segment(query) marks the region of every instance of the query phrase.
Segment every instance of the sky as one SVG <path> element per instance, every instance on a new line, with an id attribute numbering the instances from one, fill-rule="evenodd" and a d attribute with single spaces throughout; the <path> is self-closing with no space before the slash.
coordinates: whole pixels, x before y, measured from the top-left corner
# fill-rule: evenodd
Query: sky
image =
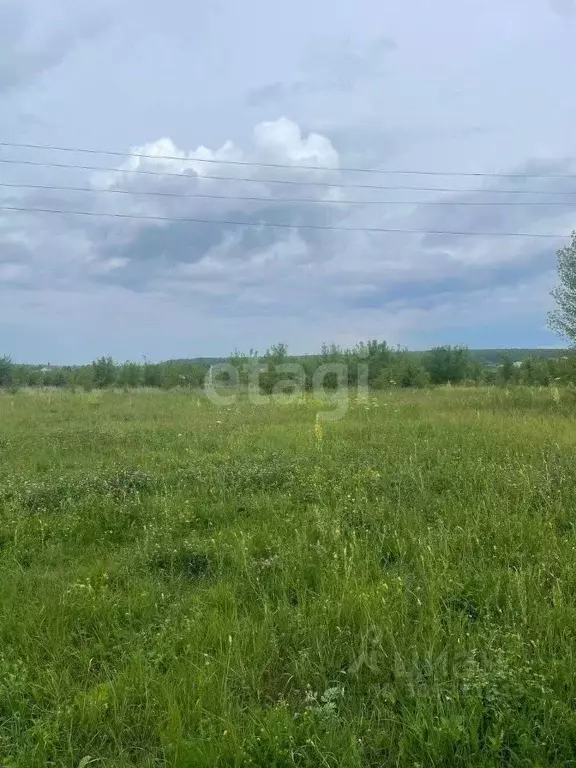
<path id="1" fill-rule="evenodd" d="M 88 11 L 72 0 L 0 0 L 0 352 L 22 362 L 83 363 L 103 354 L 126 360 L 222 355 L 283 342 L 295 353 L 314 351 L 324 342 L 348 346 L 372 337 L 418 350 L 445 343 L 484 347 L 559 346 L 562 342 L 545 327 L 556 277 L 556 254 L 576 227 L 576 58 L 573 54 L 576 3 L 571 0 L 372 0 L 271 3 L 266 0 L 216 0 L 203 4 L 181 0 L 93 0 Z M 104 150 L 112 154 L 25 148 L 13 144 Z"/>

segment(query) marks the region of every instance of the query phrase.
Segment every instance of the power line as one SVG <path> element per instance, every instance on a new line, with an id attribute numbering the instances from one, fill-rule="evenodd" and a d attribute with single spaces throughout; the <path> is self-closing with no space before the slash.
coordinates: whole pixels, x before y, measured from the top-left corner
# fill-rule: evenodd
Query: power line
<path id="1" fill-rule="evenodd" d="M 571 191 L 515 190 L 487 189 L 469 189 L 391 185 L 380 185 L 349 183 L 310 181 L 303 181 L 283 179 L 258 179 L 246 177 L 237 177 L 203 174 L 190 175 L 186 173 L 180 173 L 165 171 L 156 171 L 140 169 L 126 169 L 59 163 L 54 162 L 0 158 L 0 164 L 18 165 L 48 168 L 53 168 L 108 173 L 144 175 L 158 177 L 172 177 L 182 179 L 193 179 L 262 184 L 278 184 L 308 187 L 352 189 L 363 189 L 385 191 L 419 191 L 458 194 L 503 194 L 564 196 L 568 194 L 576 194 L 576 190 Z"/>
<path id="2" fill-rule="evenodd" d="M 207 225 L 220 225 L 240 226 L 260 228 L 277 228 L 293 230 L 303 229 L 348 232 L 402 234 L 489 237 L 504 237 L 550 239 L 556 239 L 567 237 L 567 233 L 550 234 L 546 233 L 452 231 L 373 227 L 345 227 L 330 225 L 239 221 L 237 220 L 187 218 L 150 215 L 52 209 L 29 207 L 5 206 L 1 205 L 0 211 L 64 215 L 100 218 L 107 218 L 178 223 L 187 223 Z"/>
<path id="3" fill-rule="evenodd" d="M 551 174 L 466 172 L 458 171 L 426 171 L 410 169 L 381 169 L 361 167 L 347 167 L 329 168 L 322 166 L 295 164 L 270 163 L 236 160 L 225 160 L 213 158 L 182 157 L 165 155 L 161 156 L 131 152 L 124 152 L 90 148 L 78 148 L 63 146 L 7 142 L 0 142 L 0 147 L 52 151 L 67 153 L 80 153 L 119 157 L 134 157 L 139 159 L 166 160 L 182 162 L 200 163 L 284 169 L 316 170 L 325 171 L 394 175 L 455 176 L 459 177 L 494 178 L 535 178 L 558 179 L 576 179 L 576 174 Z"/>
<path id="4" fill-rule="evenodd" d="M 315 198 L 281 198 L 235 195 L 218 195 L 203 193 L 193 193 L 162 191 L 154 191 L 132 190 L 113 188 L 99 188 L 20 183 L 0 182 L 0 188 L 56 191 L 69 192 L 117 194 L 150 197 L 164 197 L 186 199 L 204 199 L 230 201 L 240 201 L 270 203 L 340 205 L 401 205 L 418 205 L 479 206 L 566 206 L 571 203 L 576 206 L 576 199 L 569 201 L 516 202 L 512 201 L 463 201 L 441 200 L 426 201 L 374 200 L 327 200 Z M 565 196 L 569 194 L 576 195 L 576 190 L 571 193 L 557 193 Z"/>

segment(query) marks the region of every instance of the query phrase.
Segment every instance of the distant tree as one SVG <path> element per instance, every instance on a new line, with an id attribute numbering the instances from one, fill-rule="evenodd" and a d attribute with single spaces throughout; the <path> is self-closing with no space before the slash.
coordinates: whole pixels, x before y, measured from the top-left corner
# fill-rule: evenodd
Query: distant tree
<path id="1" fill-rule="evenodd" d="M 529 356 L 528 358 L 524 359 L 520 368 L 520 378 L 522 383 L 528 385 L 532 385 L 539 382 L 538 381 L 539 368 L 538 361 Z"/>
<path id="2" fill-rule="evenodd" d="M 143 382 L 145 387 L 162 387 L 164 380 L 164 367 L 160 364 L 145 364 L 143 371 Z"/>
<path id="3" fill-rule="evenodd" d="M 68 379 L 67 374 L 65 370 L 61 368 L 58 368 L 50 372 L 50 382 L 49 386 L 60 388 L 66 387 L 68 383 Z"/>
<path id="4" fill-rule="evenodd" d="M 514 373 L 518 376 L 521 383 L 528 385 L 549 385 L 552 380 L 561 376 L 562 373 L 566 373 L 566 366 L 562 366 L 561 360 L 553 358 L 545 359 L 533 357 L 528 357 L 523 360 L 519 370 L 515 369 Z"/>
<path id="5" fill-rule="evenodd" d="M 417 388 L 421 388 L 427 386 L 430 382 L 430 377 L 428 372 L 417 362 L 404 353 L 399 353 L 397 361 L 391 371 L 394 381 L 399 387 L 406 388 L 412 387 Z"/>
<path id="6" fill-rule="evenodd" d="M 285 343 L 279 342 L 281 343 L 274 344 L 268 349 L 265 355 L 266 361 L 274 365 L 281 364 L 285 362 L 288 355 L 288 348 Z"/>
<path id="7" fill-rule="evenodd" d="M 501 359 L 502 361 L 499 367 L 499 375 L 498 377 L 501 384 L 506 384 L 511 383 L 514 378 L 515 374 L 515 370 L 513 361 L 509 354 L 504 354 Z"/>
<path id="8" fill-rule="evenodd" d="M 40 369 L 31 367 L 27 368 L 27 369 L 23 378 L 23 384 L 30 387 L 38 387 L 42 385 L 43 379 L 43 375 Z"/>
<path id="9" fill-rule="evenodd" d="M 102 357 L 92 363 L 93 375 L 93 380 L 94 384 L 97 388 L 101 389 L 113 386 L 116 381 L 116 367 L 111 357 Z"/>
<path id="10" fill-rule="evenodd" d="M 320 355 L 323 363 L 337 363 L 342 362 L 343 358 L 343 351 L 338 345 L 334 344 L 330 344 L 322 343 Z"/>
<path id="11" fill-rule="evenodd" d="M 455 346 L 440 346 L 434 348 L 427 353 L 424 359 L 424 363 L 425 367 L 428 372 L 432 384 L 460 383 L 467 377 L 469 365 L 469 355 L 467 347 Z"/>
<path id="12" fill-rule="evenodd" d="M 284 343 L 280 342 L 272 345 L 266 352 L 261 362 L 263 364 L 258 377 L 259 387 L 264 394 L 271 394 L 278 382 L 284 380 L 284 377 L 278 368 L 288 362 L 288 346 Z"/>
<path id="13" fill-rule="evenodd" d="M 137 388 L 142 382 L 142 369 L 139 364 L 132 362 L 126 362 L 120 368 L 118 376 L 118 382 L 120 386 L 128 388 Z"/>
<path id="14" fill-rule="evenodd" d="M 549 313 L 548 320 L 549 327 L 567 340 L 571 345 L 576 346 L 576 231 L 573 231 L 570 244 L 557 251 L 557 261 L 559 284 L 552 290 L 551 294 L 557 303 L 557 308 Z"/>
<path id="15" fill-rule="evenodd" d="M 6 356 L 0 357 L 0 387 L 8 387 L 12 385 L 13 377 L 13 372 L 12 374 L 13 367 L 11 359 L 9 356 L 5 355 Z"/>
<path id="16" fill-rule="evenodd" d="M 482 379 L 483 370 L 481 362 L 478 360 L 473 360 L 469 362 L 468 371 L 468 378 L 476 384 L 480 383 Z"/>
<path id="17" fill-rule="evenodd" d="M 481 383 L 488 386 L 492 386 L 498 384 L 498 368 L 494 367 L 485 367 L 482 372 Z"/>
<path id="18" fill-rule="evenodd" d="M 246 386 L 250 380 L 252 372 L 260 367 L 260 357 L 257 350 L 251 348 L 247 354 L 235 349 L 229 357 L 227 362 L 233 366 L 237 373 L 237 381 L 239 385 Z"/>
<path id="19" fill-rule="evenodd" d="M 370 341 L 357 345 L 353 353 L 359 358 L 358 362 L 365 362 L 368 366 L 368 381 L 371 386 L 376 386 L 378 382 L 382 381 L 384 371 L 390 366 L 393 356 L 392 350 L 390 349 L 385 341 L 370 340 Z M 358 366 L 353 366 L 353 370 Z"/>
<path id="20" fill-rule="evenodd" d="M 94 371 L 94 366 L 88 365 L 77 369 L 74 373 L 71 380 L 71 385 L 74 387 L 79 386 L 86 392 L 92 391 L 95 384 Z"/>

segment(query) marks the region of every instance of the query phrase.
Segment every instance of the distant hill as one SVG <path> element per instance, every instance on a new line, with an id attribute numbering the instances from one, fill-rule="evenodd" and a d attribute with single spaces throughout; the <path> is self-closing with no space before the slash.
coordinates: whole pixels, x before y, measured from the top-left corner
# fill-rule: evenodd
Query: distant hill
<path id="1" fill-rule="evenodd" d="M 553 348 L 539 348 L 534 349 L 522 348 L 511 348 L 509 349 L 497 348 L 495 349 L 469 349 L 470 356 L 473 360 L 477 360 L 482 364 L 487 366 L 498 365 L 502 362 L 503 357 L 508 356 L 513 362 L 522 360 L 530 357 L 539 358 L 550 358 L 559 357 L 568 354 L 568 350 Z M 179 359 L 173 359 L 165 362 L 169 364 L 184 364 L 186 365 L 195 364 L 207 366 L 227 362 L 228 358 L 220 357 L 197 357 L 199 358 Z M 417 358 L 421 358 L 425 351 L 409 351 L 409 354 Z M 298 355 L 293 357 L 314 357 L 318 355 L 311 354 L 309 355 Z"/>
<path id="2" fill-rule="evenodd" d="M 568 351 L 564 349 L 552 349 L 548 348 L 534 349 L 512 348 L 510 349 L 470 349 L 470 356 L 474 359 L 486 365 L 499 365 L 502 361 L 503 357 L 509 357 L 513 362 L 522 360 L 530 357 L 537 358 L 553 358 L 562 356 L 568 354 Z"/>
<path id="3" fill-rule="evenodd" d="M 200 365 L 214 365 L 227 362 L 227 358 L 218 357 L 197 357 L 199 358 L 179 359 L 172 359 L 165 361 L 166 364 L 185 365 L 189 365 L 193 364 Z"/>

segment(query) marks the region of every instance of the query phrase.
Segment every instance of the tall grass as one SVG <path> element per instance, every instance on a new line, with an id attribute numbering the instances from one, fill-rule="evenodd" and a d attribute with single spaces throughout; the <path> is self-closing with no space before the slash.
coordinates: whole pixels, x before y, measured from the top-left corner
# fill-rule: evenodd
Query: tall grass
<path id="1" fill-rule="evenodd" d="M 121 768 L 244 766 L 566 766 L 576 764 L 576 462 L 576 402 L 568 390 L 448 390 L 387 393 L 353 404 L 344 420 L 318 423 L 312 400 L 288 405 L 217 407 L 193 394 L 18 394 L 0 396 L 0 764 L 5 768 L 94 765 Z"/>

